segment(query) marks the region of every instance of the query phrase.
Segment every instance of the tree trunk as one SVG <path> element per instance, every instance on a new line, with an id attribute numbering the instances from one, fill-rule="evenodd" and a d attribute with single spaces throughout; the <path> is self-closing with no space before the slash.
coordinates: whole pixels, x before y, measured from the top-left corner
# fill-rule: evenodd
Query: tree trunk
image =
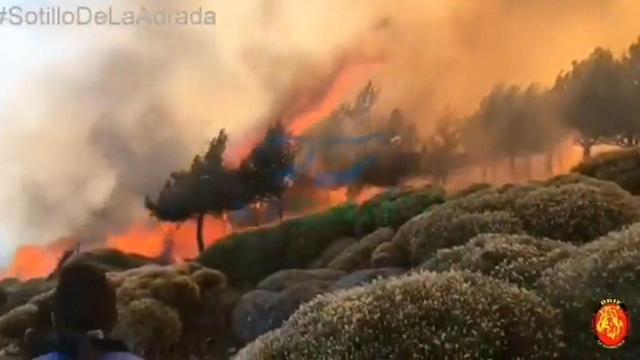
<path id="1" fill-rule="evenodd" d="M 223 222 L 225 226 L 224 225 L 225 236 L 231 233 L 233 233 L 234 229 L 233 225 L 230 220 L 228 212 L 223 212 L 221 216 Z"/>
<path id="2" fill-rule="evenodd" d="M 281 222 L 284 216 L 284 205 L 283 200 L 281 195 L 277 200 L 277 207 L 279 219 Z"/>
<path id="3" fill-rule="evenodd" d="M 201 253 L 204 251 L 205 247 L 203 232 L 204 232 L 204 225 L 205 213 L 202 213 L 198 215 L 197 220 L 197 242 L 199 253 Z"/>
<path id="4" fill-rule="evenodd" d="M 510 174 L 513 180 L 515 180 L 516 170 L 516 164 L 515 157 L 514 155 L 510 155 L 509 160 L 509 164 Z"/>
<path id="5" fill-rule="evenodd" d="M 533 155 L 529 155 L 527 156 L 526 157 L 526 164 L 527 180 L 529 180 L 533 178 Z"/>
<path id="6" fill-rule="evenodd" d="M 547 152 L 545 162 L 545 168 L 547 175 L 549 175 L 553 174 L 554 169 L 553 168 L 553 150 L 551 149 Z"/>
<path id="7" fill-rule="evenodd" d="M 591 157 L 592 144 L 590 143 L 586 144 L 584 144 L 582 145 L 583 149 L 583 160 Z"/>
<path id="8" fill-rule="evenodd" d="M 261 225 L 260 216 L 260 207 L 258 203 L 257 203 L 252 206 L 254 211 L 254 224 L 257 228 L 258 227 Z"/>

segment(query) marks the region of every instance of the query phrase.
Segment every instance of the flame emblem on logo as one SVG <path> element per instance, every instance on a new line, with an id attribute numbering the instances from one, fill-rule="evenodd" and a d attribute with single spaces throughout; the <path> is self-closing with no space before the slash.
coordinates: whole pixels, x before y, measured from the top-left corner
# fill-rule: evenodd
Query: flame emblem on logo
<path id="1" fill-rule="evenodd" d="M 618 300 L 612 299 L 602 300 L 599 308 L 594 317 L 593 322 L 593 329 L 600 345 L 606 348 L 612 349 L 617 348 L 623 345 L 628 337 L 630 332 L 630 317 L 623 303 Z"/>

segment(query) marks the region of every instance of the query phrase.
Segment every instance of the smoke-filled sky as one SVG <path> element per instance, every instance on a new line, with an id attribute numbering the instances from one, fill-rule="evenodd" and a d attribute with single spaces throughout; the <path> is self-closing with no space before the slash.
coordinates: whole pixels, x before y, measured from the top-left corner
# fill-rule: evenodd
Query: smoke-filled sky
<path id="1" fill-rule="evenodd" d="M 158 4 L 182 10 L 195 10 L 199 6 L 216 11 L 216 26 L 183 27 L 0 27 L 0 202 L 0 239 L 5 259 L 22 243 L 44 244 L 71 234 L 93 242 L 147 218 L 141 206 L 142 196 L 156 194 L 170 171 L 187 166 L 194 153 L 204 149 L 208 139 L 225 126 L 231 135 L 231 150 L 272 117 L 309 107 L 341 70 L 373 58 L 382 63 L 379 72 L 371 75 L 381 89 L 379 113 L 399 106 L 425 132 L 436 116 L 448 107 L 461 114 L 472 111 L 479 101 L 496 83 L 507 82 L 550 84 L 561 69 L 568 69 L 572 60 L 586 57 L 595 46 L 607 46 L 619 54 L 640 35 L 640 3 L 636 0 L 396 0 L 234 0 L 200 1 L 167 0 L 147 2 L 148 9 L 157 9 Z M 14 0 L 2 5 L 21 4 L 27 7 L 52 5 L 77 6 L 79 1 Z M 95 8 L 113 4 L 118 9 L 138 10 L 139 5 L 131 1 L 91 1 Z"/>

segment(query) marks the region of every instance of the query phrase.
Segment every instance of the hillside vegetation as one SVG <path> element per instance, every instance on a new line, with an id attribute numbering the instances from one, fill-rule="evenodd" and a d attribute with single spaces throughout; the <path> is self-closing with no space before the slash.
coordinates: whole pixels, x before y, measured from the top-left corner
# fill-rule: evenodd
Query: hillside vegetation
<path id="1" fill-rule="evenodd" d="M 613 164 L 627 161 L 629 151 L 592 159 L 576 168 L 578 172 L 538 182 L 497 187 L 478 185 L 452 195 L 434 187 L 386 192 L 361 205 L 350 204 L 252 231 L 234 234 L 207 249 L 195 262 L 178 265 L 159 265 L 141 258 L 112 251 L 91 253 L 69 260 L 91 262 L 103 268 L 116 288 L 120 318 L 113 336 L 126 339 L 135 351 L 147 359 L 283 359 L 439 359 L 447 355 L 453 358 L 606 359 L 613 353 L 598 346 L 590 329 L 595 304 L 605 298 L 619 298 L 630 308 L 634 323 L 640 323 L 640 286 L 640 204 L 627 174 L 632 168 Z M 21 338 L 27 328 L 50 329 L 51 298 L 56 279 L 0 282 L 0 342 L 4 358 L 20 359 Z M 632 331 L 628 343 L 614 354 L 622 358 L 640 357 L 640 333 Z"/>

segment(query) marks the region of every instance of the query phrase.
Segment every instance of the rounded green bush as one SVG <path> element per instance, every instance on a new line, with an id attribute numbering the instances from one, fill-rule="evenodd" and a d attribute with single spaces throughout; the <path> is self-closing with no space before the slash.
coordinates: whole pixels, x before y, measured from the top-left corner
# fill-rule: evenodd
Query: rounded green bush
<path id="1" fill-rule="evenodd" d="M 516 201 L 529 192 L 536 189 L 538 187 L 532 184 L 522 185 L 514 185 L 509 184 L 496 188 L 488 188 L 480 191 L 476 191 L 464 196 L 457 197 L 443 204 L 442 208 L 448 209 L 459 212 L 475 212 L 498 211 L 511 211 Z"/>
<path id="2" fill-rule="evenodd" d="M 440 271 L 456 270 L 478 272 L 496 278 L 508 281 L 526 288 L 531 288 L 545 270 L 562 260 L 567 258 L 577 249 L 573 245 L 563 242 L 546 239 L 540 239 L 525 235 L 491 234 L 484 234 L 474 238 L 464 245 L 448 249 L 439 250 L 436 255 L 422 266 L 425 270 Z"/>
<path id="3" fill-rule="evenodd" d="M 525 229 L 529 234 L 542 237 L 579 243 L 590 241 L 611 231 L 618 230 L 640 218 L 640 211 L 638 202 L 628 193 L 616 186 L 603 186 L 599 187 L 578 183 L 554 187 L 543 187 L 530 192 L 515 202 L 515 212 L 522 221 Z"/>
<path id="4" fill-rule="evenodd" d="M 390 242 L 386 242 L 381 244 L 375 249 L 371 255 L 370 263 L 370 267 L 374 268 L 397 267 L 407 267 L 405 256 L 402 249 L 398 245 L 397 243 Z"/>
<path id="5" fill-rule="evenodd" d="M 483 192 L 489 192 L 492 188 L 491 184 L 485 183 L 475 183 L 471 185 L 456 191 L 447 196 L 449 200 L 453 200 L 460 199 L 465 197 Z"/>
<path id="6" fill-rule="evenodd" d="M 624 189 L 635 195 L 640 195 L 640 148 L 635 148 L 612 151 L 597 155 L 583 162 L 574 168 L 572 171 L 599 179 L 610 181 L 614 182 Z"/>
<path id="7" fill-rule="evenodd" d="M 392 241 L 404 248 L 412 264 L 417 265 L 434 255 L 437 250 L 464 244 L 469 240 L 477 235 L 485 233 L 501 233 L 514 234 L 523 232 L 523 227 L 520 220 L 508 212 L 496 211 L 474 212 L 456 212 L 443 207 L 416 217 L 400 228 L 398 232 Z"/>
<path id="8" fill-rule="evenodd" d="M 371 256 L 377 247 L 382 244 L 391 240 L 394 234 L 393 228 L 381 228 L 359 240 L 358 242 L 347 248 L 329 263 L 327 267 L 333 269 L 350 272 L 360 269 L 369 268 Z"/>
<path id="9" fill-rule="evenodd" d="M 632 325 L 640 323 L 639 311 L 640 305 L 640 223 L 621 231 L 610 234 L 581 247 L 569 258 L 544 272 L 536 285 L 537 291 L 548 302 L 562 311 L 564 332 L 571 335 L 568 342 L 571 358 L 584 358 L 584 354 L 590 354 L 589 358 L 607 358 L 610 353 L 598 346 L 590 330 L 592 317 L 597 306 L 601 300 L 613 298 L 621 300 L 626 304 L 632 315 Z M 627 344 L 617 352 L 623 358 L 638 358 L 640 346 L 640 334 L 632 329 L 631 336 Z M 633 351 L 637 352 L 632 356 Z"/>
<path id="10" fill-rule="evenodd" d="M 403 192 L 395 194 L 385 194 L 372 201 L 364 203 L 359 209 L 359 214 L 356 223 L 356 233 L 365 234 L 380 228 L 388 227 L 396 229 L 413 217 L 422 213 L 430 207 L 444 202 L 444 190 L 434 187 L 427 187 L 422 189 Z"/>
<path id="11" fill-rule="evenodd" d="M 122 339 L 129 343 L 134 348 L 137 353 L 148 356 L 156 355 L 157 353 L 168 349 L 179 341 L 182 335 L 182 325 L 179 316 L 176 311 L 157 300 L 146 298 L 147 299 L 134 300 L 119 311 L 119 318 L 114 331 L 114 336 Z"/>
<path id="12" fill-rule="evenodd" d="M 439 274 L 424 272 L 385 281 L 379 281 L 367 286 L 320 296 L 302 306 L 280 330 L 267 334 L 240 352 L 236 359 L 290 359 L 429 359 L 450 357 L 460 359 L 513 359 L 517 358 L 536 359 L 563 358 L 562 331 L 557 327 L 558 313 L 533 293 L 502 281 L 476 274 L 452 272 Z"/>
<path id="13" fill-rule="evenodd" d="M 203 268 L 195 271 L 191 276 L 193 280 L 200 287 L 201 292 L 207 290 L 216 288 L 220 286 L 225 286 L 227 282 L 226 276 L 222 273 L 216 270 Z"/>

